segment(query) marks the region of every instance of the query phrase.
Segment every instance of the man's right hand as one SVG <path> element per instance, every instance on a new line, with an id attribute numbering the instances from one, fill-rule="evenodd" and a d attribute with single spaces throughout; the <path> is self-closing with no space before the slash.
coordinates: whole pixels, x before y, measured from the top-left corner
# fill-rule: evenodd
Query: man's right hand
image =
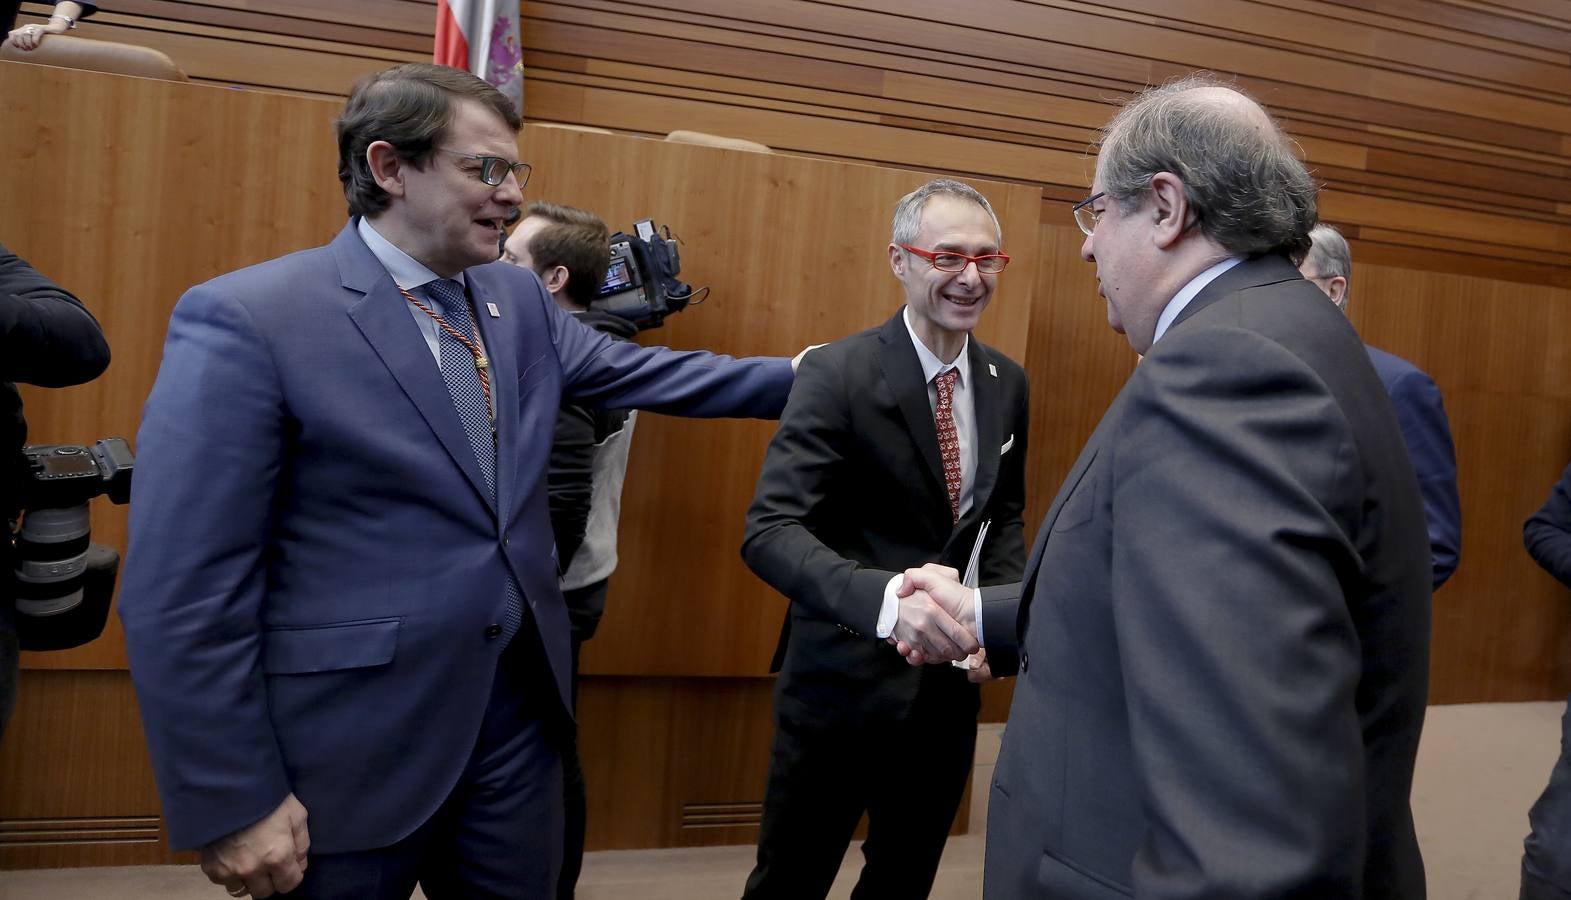
<path id="1" fill-rule="evenodd" d="M 306 866 L 309 843 L 306 809 L 291 792 L 274 811 L 260 821 L 204 846 L 201 850 L 201 869 L 213 883 L 223 886 L 233 896 L 244 896 L 248 892 L 258 900 L 291 891 L 301 883 Z"/>
<path id="2" fill-rule="evenodd" d="M 957 617 L 958 610 L 938 600 L 914 582 L 912 573 L 920 573 L 928 583 L 943 585 L 959 576 L 950 568 L 929 564 L 920 570 L 908 570 L 896 593 L 899 598 L 898 617 L 890 640 L 909 661 L 914 654 L 917 661 L 934 662 L 965 659 L 980 648 L 971 628 L 963 624 L 964 616 Z"/>
<path id="3" fill-rule="evenodd" d="M 912 597 L 921 596 L 938 607 L 963 633 L 972 649 L 963 656 L 958 657 L 943 653 L 936 655 L 921 643 L 906 640 L 898 625 L 890 640 L 900 654 L 913 666 L 962 659 L 980 649 L 974 637 L 978 610 L 974 609 L 974 590 L 959 583 L 958 572 L 951 568 L 930 563 L 918 569 L 908 569 L 895 594 L 902 597 L 901 622 L 905 623 L 905 602 Z"/>

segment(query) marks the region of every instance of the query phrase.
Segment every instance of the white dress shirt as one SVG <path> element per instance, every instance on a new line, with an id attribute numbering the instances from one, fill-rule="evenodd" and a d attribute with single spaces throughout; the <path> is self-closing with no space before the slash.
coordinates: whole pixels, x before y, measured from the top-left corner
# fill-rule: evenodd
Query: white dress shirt
<path id="1" fill-rule="evenodd" d="M 1199 273 L 1177 292 L 1164 308 L 1157 322 L 1153 337 L 1153 344 L 1162 337 L 1175 320 L 1200 291 L 1218 277 L 1242 261 L 1242 257 L 1230 256 Z"/>
<path id="2" fill-rule="evenodd" d="M 443 312 L 440 302 L 433 299 L 426 290 L 426 285 L 441 278 L 382 236 L 366 218 L 360 217 L 357 223 L 357 231 L 368 248 L 389 273 L 396 283 L 439 313 Z M 433 318 L 406 300 L 406 306 L 425 339 L 429 349 L 440 368 L 439 327 Z M 483 352 L 484 348 L 477 322 L 470 337 Z M 460 272 L 454 279 L 467 290 L 464 274 Z"/>
<path id="3" fill-rule="evenodd" d="M 933 379 L 952 368 L 957 374 L 951 408 L 959 445 L 962 478 L 958 514 L 963 517 L 973 505 L 977 454 L 975 405 L 970 378 L 968 334 L 959 354 L 952 363 L 944 363 L 916 335 L 910 320 L 910 310 L 907 306 L 903 311 L 903 320 L 916 352 L 924 376 L 930 411 L 936 413 L 937 389 Z M 890 637 L 898 618 L 899 598 L 896 593 L 902 574 L 896 575 L 887 583 L 875 633 L 880 638 Z"/>

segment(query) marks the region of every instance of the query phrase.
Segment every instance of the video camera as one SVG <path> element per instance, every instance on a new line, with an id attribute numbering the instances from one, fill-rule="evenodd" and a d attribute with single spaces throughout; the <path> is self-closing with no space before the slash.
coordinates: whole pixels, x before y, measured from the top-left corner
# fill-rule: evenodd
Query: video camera
<path id="1" fill-rule="evenodd" d="M 632 323 L 641 330 L 660 326 L 667 315 L 681 311 L 688 305 L 700 303 L 708 291 L 707 287 L 695 290 L 677 278 L 680 268 L 677 238 L 673 238 L 668 227 L 657 228 L 650 218 L 636 221 L 634 235 L 618 232 L 610 238 L 611 263 L 597 296 L 590 304 L 590 308 L 617 316 Z"/>
<path id="2" fill-rule="evenodd" d="M 21 449 L 27 463 L 20 477 L 21 527 L 15 539 L 16 554 L 13 583 L 21 647 L 27 651 L 69 649 L 97 638 L 106 622 L 119 560 L 115 549 L 90 542 L 89 500 L 102 494 L 119 505 L 128 503 L 134 458 L 124 438 L 107 438 L 90 446 L 62 445 L 31 445 Z"/>

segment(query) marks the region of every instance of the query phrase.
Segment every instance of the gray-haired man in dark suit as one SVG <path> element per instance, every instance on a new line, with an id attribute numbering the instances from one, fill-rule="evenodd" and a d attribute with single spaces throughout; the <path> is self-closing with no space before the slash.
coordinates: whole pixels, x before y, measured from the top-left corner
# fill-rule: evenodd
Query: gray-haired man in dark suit
<path id="1" fill-rule="evenodd" d="M 1422 898 L 1425 879 L 1408 803 L 1426 698 L 1431 574 L 1422 503 L 1394 413 L 1359 338 L 1343 316 L 1296 269 L 1316 220 L 1316 187 L 1286 137 L 1260 106 L 1229 86 L 1194 78 L 1147 91 L 1129 103 L 1106 128 L 1090 197 L 1076 208 L 1112 325 L 1143 358 L 1071 470 L 1038 533 L 1022 586 L 969 592 L 930 571 L 914 570 L 908 578 L 966 623 L 982 608 L 979 637 L 999 675 L 1008 646 L 1018 645 L 1020 676 L 990 798 L 985 892 L 989 898 Z"/>

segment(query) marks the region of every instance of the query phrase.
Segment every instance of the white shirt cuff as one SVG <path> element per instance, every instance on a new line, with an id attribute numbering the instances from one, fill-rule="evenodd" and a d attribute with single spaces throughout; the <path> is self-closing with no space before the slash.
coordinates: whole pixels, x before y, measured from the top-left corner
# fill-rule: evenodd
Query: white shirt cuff
<path id="1" fill-rule="evenodd" d="M 875 633 L 878 638 L 885 639 L 891 636 L 898 621 L 899 599 L 896 592 L 903 578 L 903 574 L 896 574 L 887 583 L 883 596 L 883 601 L 877 624 Z"/>

